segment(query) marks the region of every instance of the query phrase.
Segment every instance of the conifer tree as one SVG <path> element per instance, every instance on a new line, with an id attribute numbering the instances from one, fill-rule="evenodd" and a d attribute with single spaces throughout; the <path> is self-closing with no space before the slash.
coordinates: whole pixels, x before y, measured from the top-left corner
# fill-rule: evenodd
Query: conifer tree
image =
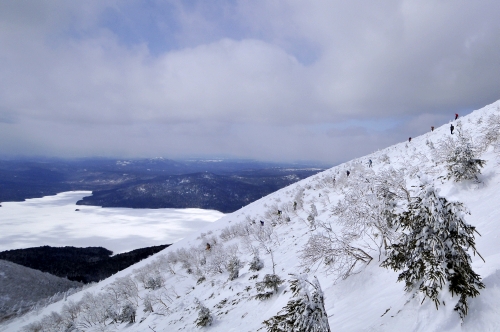
<path id="1" fill-rule="evenodd" d="M 260 300 L 264 300 L 269 298 L 274 294 L 278 292 L 278 289 L 280 285 L 284 282 L 278 275 L 274 274 L 266 274 L 262 281 L 256 283 L 256 288 L 258 292 L 258 293 L 255 297 Z M 266 291 L 266 289 L 271 289 L 271 291 Z"/>
<path id="2" fill-rule="evenodd" d="M 406 211 L 396 215 L 394 222 L 395 227 L 401 228 L 403 232 L 399 243 L 393 244 L 389 247 L 388 256 L 381 266 L 403 272 L 399 273 L 398 281 L 405 281 L 405 291 L 418 290 L 433 301 L 437 308 L 440 303 L 439 294 L 446 284 L 451 294 L 459 296 L 459 300 L 454 309 L 458 312 L 462 319 L 466 316 L 468 308 L 467 298 L 479 295 L 479 289 L 485 288 L 479 275 L 472 270 L 469 249 L 480 256 L 475 247 L 474 233 L 478 233 L 475 228 L 464 221 L 464 214 L 470 214 L 460 202 L 450 202 L 443 197 L 439 197 L 435 188 L 431 184 L 420 186 L 420 191 L 417 196 L 411 198 Z"/>
<path id="3" fill-rule="evenodd" d="M 254 254 L 254 256 L 250 264 L 249 270 L 252 271 L 257 271 L 261 270 L 264 266 L 264 264 L 262 261 L 259 256 L 259 252 L 257 250 Z"/>
<path id="4" fill-rule="evenodd" d="M 477 175 L 481 173 L 480 168 L 484 167 L 486 161 L 475 157 L 478 153 L 477 149 L 473 146 L 471 138 L 466 134 L 459 130 L 457 140 L 454 142 L 453 147 L 446 158 L 448 173 L 448 178 L 453 178 L 457 182 L 464 180 L 477 180 Z"/>
<path id="5" fill-rule="evenodd" d="M 198 317 L 195 322 L 198 327 L 205 327 L 211 325 L 213 322 L 213 317 L 209 309 L 205 306 L 197 299 L 195 299 L 195 302 L 199 311 L 198 313 Z"/>
<path id="6" fill-rule="evenodd" d="M 324 295 L 322 291 L 318 279 L 314 277 L 313 282 L 309 282 L 306 275 L 297 275 L 291 274 L 290 287 L 292 291 L 293 297 L 287 304 L 278 314 L 263 322 L 266 326 L 268 332 L 330 332 L 327 314 L 324 305 Z"/>
<path id="7" fill-rule="evenodd" d="M 242 264 L 240 260 L 235 256 L 233 256 L 229 261 L 227 268 L 227 269 L 229 273 L 229 280 L 233 280 L 239 277 L 239 270 L 242 266 Z"/>

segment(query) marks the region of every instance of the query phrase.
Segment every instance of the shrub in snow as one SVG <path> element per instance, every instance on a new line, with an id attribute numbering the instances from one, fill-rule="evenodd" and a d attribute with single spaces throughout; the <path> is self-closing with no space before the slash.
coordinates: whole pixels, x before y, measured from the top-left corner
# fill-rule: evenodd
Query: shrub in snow
<path id="1" fill-rule="evenodd" d="M 480 151 L 473 145 L 471 137 L 467 134 L 460 130 L 456 139 L 449 138 L 446 140 L 440 142 L 439 154 L 440 153 L 444 154 L 445 161 L 449 179 L 453 178 L 457 182 L 464 180 L 477 180 L 477 175 L 481 173 L 480 168 L 484 167 L 485 162 L 487 161 L 476 158 Z"/>
<path id="2" fill-rule="evenodd" d="M 81 303 L 79 302 L 75 302 L 71 300 L 69 300 L 63 305 L 61 313 L 67 325 L 74 325 L 76 322 L 81 310 Z"/>
<path id="3" fill-rule="evenodd" d="M 137 283 L 129 276 L 115 278 L 115 281 L 110 284 L 103 289 L 108 293 L 120 303 L 127 303 L 129 302 L 134 304 L 137 306 L 139 303 L 139 288 Z"/>
<path id="4" fill-rule="evenodd" d="M 488 119 L 487 121 L 487 125 L 483 128 L 482 129 L 482 133 L 483 135 L 481 140 L 483 149 L 486 149 L 488 145 L 496 142 L 500 140 L 500 114 L 491 114 Z"/>
<path id="5" fill-rule="evenodd" d="M 250 263 L 249 271 L 257 271 L 261 270 L 264 266 L 264 264 L 260 259 L 258 251 L 256 251 L 252 260 Z"/>
<path id="6" fill-rule="evenodd" d="M 145 289 L 151 289 L 153 290 L 158 289 L 162 287 L 164 283 L 164 280 L 161 274 L 157 273 L 159 274 L 154 274 L 149 276 L 144 280 L 144 284 L 143 285 Z"/>
<path id="7" fill-rule="evenodd" d="M 36 323 L 32 326 L 34 327 L 42 327 L 42 329 L 38 331 L 49 332 L 60 332 L 58 331 L 64 332 L 71 329 L 68 328 L 72 326 L 67 326 L 64 324 L 64 320 L 62 316 L 59 314 L 55 312 L 51 312 L 50 314 L 44 316 L 41 321 L 37 324 Z M 34 329 L 36 332 L 36 328 Z"/>
<path id="8" fill-rule="evenodd" d="M 373 258 L 361 248 L 351 245 L 355 240 L 359 238 L 358 234 L 350 233 L 344 233 L 340 236 L 333 232 L 326 232 L 324 233 L 311 235 L 300 255 L 303 267 L 310 267 L 315 264 L 319 263 L 323 263 L 328 273 L 333 273 L 336 279 L 344 279 L 351 275 L 356 267 L 361 264 L 366 265 L 370 263 Z"/>
<path id="9" fill-rule="evenodd" d="M 39 321 L 33 322 L 23 327 L 22 330 L 24 332 L 53 332 L 51 331 L 57 332 L 62 331 L 60 332 L 71 331 L 71 326 L 65 326 L 63 318 L 56 312 L 52 312 L 51 314 L 45 316 Z"/>
<path id="10" fill-rule="evenodd" d="M 85 292 L 80 302 L 81 306 L 81 310 L 78 318 L 77 327 L 81 329 L 88 329 L 102 327 L 107 325 L 107 321 L 110 320 L 110 313 L 110 309 L 113 308 L 113 304 L 110 300 L 110 297 L 105 294 L 101 293 L 96 294 L 88 292 Z"/>
<path id="11" fill-rule="evenodd" d="M 154 312 L 154 308 L 153 304 L 154 302 L 154 298 L 148 292 L 143 298 L 143 302 L 142 300 L 143 306 L 143 311 L 147 313 L 150 312 Z"/>
<path id="12" fill-rule="evenodd" d="M 241 262 L 238 257 L 234 256 L 229 260 L 227 267 L 227 271 L 229 272 L 229 280 L 233 280 L 239 277 L 239 271 L 243 266 Z"/>
<path id="13" fill-rule="evenodd" d="M 264 300 L 269 298 L 274 294 L 278 292 L 278 289 L 280 285 L 284 282 L 278 275 L 274 274 L 266 274 L 263 280 L 264 281 L 258 282 L 256 284 L 256 288 L 258 292 L 258 293 L 255 297 L 260 300 Z M 265 290 L 270 288 L 270 291 Z"/>
<path id="14" fill-rule="evenodd" d="M 352 184 L 350 189 L 345 194 L 344 199 L 340 200 L 337 205 L 333 208 L 333 212 L 338 218 L 339 224 L 343 226 L 342 234 L 350 234 L 350 237 L 368 235 L 377 249 L 385 249 L 392 236 L 391 231 L 388 225 L 386 215 L 387 217 L 388 210 L 392 210 L 391 197 L 387 195 L 387 191 L 383 190 L 377 190 L 373 182 L 365 180 L 356 182 Z M 341 236 L 342 239 L 347 236 Z"/>
<path id="15" fill-rule="evenodd" d="M 333 274 L 336 279 L 345 279 L 359 268 L 370 263 L 372 259 L 372 251 L 377 250 L 381 258 L 387 247 L 397 236 L 392 228 L 391 221 L 398 201 L 407 200 L 409 194 L 406 188 L 405 175 L 404 171 L 397 171 L 392 168 L 381 170 L 378 175 L 369 170 L 364 171 L 360 167 L 358 172 L 352 176 L 355 181 L 351 181 L 347 190 L 344 194 L 344 198 L 340 200 L 332 210 L 336 219 L 336 223 L 318 220 L 319 232 L 312 234 L 301 252 L 302 265 L 307 268 L 317 264 L 323 264 L 326 271 Z"/>
<path id="16" fill-rule="evenodd" d="M 293 297 L 287 304 L 278 314 L 263 322 L 266 326 L 268 332 L 330 332 L 327 314 L 324 305 L 324 296 L 318 280 L 315 276 L 313 281 L 309 282 L 306 275 L 292 275 L 292 279 L 290 282 L 290 287 L 292 291 Z"/>
<path id="17" fill-rule="evenodd" d="M 390 164 L 390 159 L 388 155 L 386 154 L 382 154 L 378 159 L 380 163 L 386 164 Z"/>
<path id="18" fill-rule="evenodd" d="M 237 232 L 237 226 L 235 225 L 230 225 L 221 230 L 220 234 L 219 235 L 220 239 L 224 241 L 228 241 L 234 238 L 238 235 Z"/>
<path id="19" fill-rule="evenodd" d="M 206 254 L 206 263 L 203 267 L 204 272 L 213 275 L 220 274 L 224 273 L 225 270 L 229 271 L 229 264 L 232 258 L 236 256 L 236 253 L 238 249 L 237 245 L 232 245 L 225 247 L 221 244 L 212 247 Z"/>
<path id="20" fill-rule="evenodd" d="M 204 282 L 205 280 L 206 282 L 206 278 L 205 276 L 201 276 L 199 279 L 198 277 L 197 284 L 198 285 Z"/>
<path id="21" fill-rule="evenodd" d="M 475 148 L 473 147 L 471 139 L 459 132 L 458 139 L 458 143 L 453 152 L 449 156 L 447 160 L 448 164 L 447 166 L 449 174 L 449 178 L 453 177 L 457 182 L 463 180 L 477 180 L 477 175 L 481 173 L 479 168 L 484 167 L 485 161 L 480 159 L 476 158 L 477 152 Z"/>
<path id="22" fill-rule="evenodd" d="M 314 227 L 315 225 L 315 219 L 318 215 L 317 209 L 314 203 L 309 207 L 311 207 L 311 211 L 307 218 L 308 222 L 309 220 L 310 227 Z"/>
<path id="23" fill-rule="evenodd" d="M 119 320 L 123 323 L 135 323 L 135 320 L 137 308 L 134 304 L 130 303 L 125 303 L 125 304 L 122 308 L 119 318 Z"/>
<path id="24" fill-rule="evenodd" d="M 395 216 L 394 225 L 403 231 L 400 242 L 390 246 L 387 258 L 380 266 L 403 272 L 399 274 L 398 281 L 405 281 L 405 291 L 418 290 L 433 301 L 437 308 L 440 303 L 439 294 L 445 284 L 453 296 L 457 294 L 460 298 L 454 309 L 458 312 L 461 318 L 465 317 L 468 309 L 467 298 L 479 295 L 479 289 L 485 288 L 479 275 L 472 270 L 471 263 L 471 258 L 467 251 L 470 249 L 475 254 L 477 253 L 474 236 L 475 228 L 465 222 L 464 215 L 469 213 L 461 203 L 455 202 L 450 202 L 443 197 L 439 197 L 436 190 L 431 184 L 421 186 L 417 196 L 411 198 L 406 211 Z"/>
<path id="25" fill-rule="evenodd" d="M 23 327 L 22 330 L 24 332 L 40 332 L 44 331 L 44 327 L 41 321 L 35 321 L 37 322 L 33 322 Z"/>
<path id="26" fill-rule="evenodd" d="M 213 317 L 209 309 L 203 305 L 200 301 L 196 299 L 198 311 L 198 317 L 195 322 L 198 327 L 205 327 L 211 325 L 213 321 Z"/>
<path id="27" fill-rule="evenodd" d="M 294 198 L 294 211 L 299 210 L 303 208 L 303 202 L 305 189 L 299 186 L 297 188 L 297 192 Z"/>
<path id="28" fill-rule="evenodd" d="M 163 288 L 157 291 L 150 293 L 149 299 L 151 306 L 151 310 L 156 306 L 155 312 L 158 314 L 165 315 L 171 313 L 170 306 L 178 296 L 173 287 L 167 288 L 163 287 Z M 146 303 L 146 300 L 143 301 Z"/>
<path id="29" fill-rule="evenodd" d="M 164 279 L 157 264 L 148 264 L 140 269 L 134 270 L 135 274 L 135 280 L 139 281 L 143 286 L 144 288 L 153 290 L 162 287 L 164 283 Z M 132 288 L 132 280 L 125 282 L 124 280 L 121 284 L 128 283 L 129 285 L 125 287 Z"/>

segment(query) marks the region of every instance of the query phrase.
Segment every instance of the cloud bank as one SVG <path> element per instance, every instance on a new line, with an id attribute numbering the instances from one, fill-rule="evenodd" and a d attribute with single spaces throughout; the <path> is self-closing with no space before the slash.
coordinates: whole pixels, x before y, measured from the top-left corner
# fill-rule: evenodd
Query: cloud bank
<path id="1" fill-rule="evenodd" d="M 0 155 L 101 156 L 141 157 L 162 156 L 171 158 L 220 155 L 281 161 L 314 160 L 336 163 L 420 134 L 451 119 L 455 112 L 464 114 L 499 99 L 500 73 L 500 22 L 496 16 L 500 9 L 500 3 L 493 1 L 389 1 L 382 4 L 369 1 L 212 1 L 41 1 L 37 2 L 10 0 L 0 3 Z"/>

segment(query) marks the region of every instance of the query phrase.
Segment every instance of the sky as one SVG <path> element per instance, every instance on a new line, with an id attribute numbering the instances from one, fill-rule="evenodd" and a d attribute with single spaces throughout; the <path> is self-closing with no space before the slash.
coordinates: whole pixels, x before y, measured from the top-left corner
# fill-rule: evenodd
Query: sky
<path id="1" fill-rule="evenodd" d="M 339 163 L 424 133 L 434 126 L 446 125 L 456 113 L 463 115 L 500 99 L 500 1 L 425 0 L 411 1 L 273 1 L 121 0 L 51 1 L 3 0 L 0 4 L 0 157 L 30 156 L 81 157 L 101 156 L 127 158 L 164 157 L 174 159 L 197 157 L 231 157 L 275 161 L 315 161 Z"/>

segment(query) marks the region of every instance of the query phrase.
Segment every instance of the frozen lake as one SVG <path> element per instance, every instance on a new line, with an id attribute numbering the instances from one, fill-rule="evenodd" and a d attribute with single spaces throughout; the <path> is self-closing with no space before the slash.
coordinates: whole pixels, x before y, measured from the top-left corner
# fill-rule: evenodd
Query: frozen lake
<path id="1" fill-rule="evenodd" d="M 172 243 L 177 241 L 194 231 L 202 228 L 207 224 L 220 219 L 224 214 L 214 210 L 192 209 L 141 209 L 119 208 L 104 208 L 92 206 L 77 206 L 76 202 L 85 196 L 91 195 L 91 191 L 74 191 L 41 198 L 29 199 L 23 202 L 2 202 L 0 209 L 0 251 L 46 245 L 53 246 L 73 246 L 78 247 L 101 246 L 113 251 L 115 254 L 149 246 Z"/>

